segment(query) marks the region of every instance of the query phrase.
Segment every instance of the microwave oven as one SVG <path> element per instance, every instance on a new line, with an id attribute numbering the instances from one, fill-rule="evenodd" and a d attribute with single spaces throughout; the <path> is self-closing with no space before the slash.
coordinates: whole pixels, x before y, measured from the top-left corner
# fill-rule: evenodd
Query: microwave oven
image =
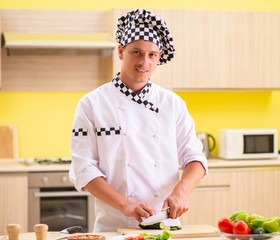
<path id="1" fill-rule="evenodd" d="M 261 159 L 278 158 L 278 129 L 219 129 L 219 147 L 218 154 L 219 158 L 228 159 Z"/>

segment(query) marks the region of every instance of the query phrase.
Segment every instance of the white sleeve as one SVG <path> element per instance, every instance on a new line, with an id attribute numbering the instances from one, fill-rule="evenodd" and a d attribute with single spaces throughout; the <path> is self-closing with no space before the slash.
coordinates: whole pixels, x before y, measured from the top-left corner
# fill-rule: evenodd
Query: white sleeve
<path id="1" fill-rule="evenodd" d="M 189 113 L 185 103 L 182 100 L 179 108 L 179 112 L 177 120 L 177 139 L 178 157 L 181 168 L 184 169 L 190 162 L 197 161 L 201 163 L 205 170 L 205 174 L 209 173 L 208 172 L 208 167 L 207 160 L 202 151 L 203 150 L 203 146 L 200 140 L 196 137 L 195 124 L 193 119 Z"/>
<path id="2" fill-rule="evenodd" d="M 75 186 L 78 191 L 81 191 L 84 186 L 88 183 L 95 178 L 100 176 L 105 177 L 105 176 L 98 167 L 99 163 L 98 153 L 97 146 L 97 141 L 95 131 L 94 118 L 92 115 L 92 107 L 90 101 L 85 97 L 80 100 L 77 106 L 74 117 L 73 129 L 72 132 L 70 148 L 72 160 L 69 173 L 69 179 Z"/>

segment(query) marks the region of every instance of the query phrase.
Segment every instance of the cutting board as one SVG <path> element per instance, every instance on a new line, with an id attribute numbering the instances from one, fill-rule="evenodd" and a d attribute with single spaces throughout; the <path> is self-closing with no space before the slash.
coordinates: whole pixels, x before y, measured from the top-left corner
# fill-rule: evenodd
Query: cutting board
<path id="1" fill-rule="evenodd" d="M 6 125 L 0 124 L 0 159 L 17 158 L 18 158 L 18 139 L 17 130 L 16 126 L 12 124 L 8 124 Z"/>
<path id="2" fill-rule="evenodd" d="M 166 230 L 172 234 L 172 238 L 182 238 L 209 237 L 215 237 L 220 235 L 217 233 L 218 229 L 210 225 L 209 225 L 203 224 L 205 225 L 182 225 L 182 230 L 170 231 L 168 226 L 167 228 L 166 226 Z M 141 233 L 158 234 L 162 233 L 163 230 L 158 230 L 142 229 L 137 227 L 135 228 L 121 228 L 117 229 L 117 232 L 121 234 L 128 235 L 139 234 Z"/>

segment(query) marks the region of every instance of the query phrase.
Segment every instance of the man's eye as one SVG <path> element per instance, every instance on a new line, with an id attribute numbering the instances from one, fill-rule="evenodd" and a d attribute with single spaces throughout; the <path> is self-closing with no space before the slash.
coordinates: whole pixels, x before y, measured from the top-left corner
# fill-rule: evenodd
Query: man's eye
<path id="1" fill-rule="evenodd" d="M 136 55 L 140 55 L 140 51 L 133 51 L 133 54 Z"/>

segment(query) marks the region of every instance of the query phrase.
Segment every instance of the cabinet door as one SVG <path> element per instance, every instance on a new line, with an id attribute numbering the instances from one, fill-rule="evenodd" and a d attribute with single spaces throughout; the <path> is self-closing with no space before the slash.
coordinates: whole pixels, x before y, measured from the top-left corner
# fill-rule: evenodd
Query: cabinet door
<path id="1" fill-rule="evenodd" d="M 280 190 L 279 186 L 280 180 L 280 168 L 259 168 L 251 168 L 247 169 L 243 168 L 230 169 L 221 169 L 214 172 L 210 169 L 209 174 L 198 186 L 191 195 L 190 202 L 190 209 L 181 218 L 182 224 L 200 224 L 204 223 L 216 226 L 219 219 L 223 217 L 228 217 L 233 213 L 240 210 L 246 210 L 250 213 L 256 213 L 264 216 L 265 217 L 280 216 L 280 210 L 279 206 L 280 198 Z"/>
<path id="2" fill-rule="evenodd" d="M 27 217 L 28 187 L 28 182 L 26 174 L 15 174 L 0 174 L 0 210 L 1 214 L 0 223 L 0 235 L 6 234 L 6 225 L 11 223 L 15 223 L 20 224 L 21 228 L 21 232 L 27 232 L 27 223 L 28 215 Z"/>
<path id="3" fill-rule="evenodd" d="M 234 176 L 235 182 L 232 188 L 232 194 L 235 199 L 235 206 L 236 210 L 240 210 L 244 209 L 252 213 L 257 213 L 262 215 L 266 217 L 280 216 L 280 210 L 279 206 L 280 198 L 280 190 L 279 186 L 280 182 L 280 169 L 254 169 L 256 170 L 251 170 L 236 172 Z"/>
<path id="4" fill-rule="evenodd" d="M 180 219 L 182 224 L 209 224 L 213 226 L 217 226 L 217 221 L 223 216 L 227 216 L 232 213 L 231 196 L 231 191 L 232 187 L 231 182 L 231 173 L 227 172 L 213 172 L 210 169 L 209 175 L 205 179 L 204 178 L 191 195 L 190 202 L 190 208 Z"/>
<path id="5" fill-rule="evenodd" d="M 173 70 L 177 75 L 177 79 L 174 83 L 173 87 L 178 88 L 191 88 L 238 89 L 245 89 L 280 88 L 280 82 L 279 78 L 280 72 L 280 61 L 279 57 L 280 47 L 280 13 L 270 12 L 249 12 L 205 11 L 185 11 L 184 13 L 180 12 L 172 19 L 179 18 L 183 25 L 177 24 L 173 30 L 177 48 L 176 64 Z"/>

